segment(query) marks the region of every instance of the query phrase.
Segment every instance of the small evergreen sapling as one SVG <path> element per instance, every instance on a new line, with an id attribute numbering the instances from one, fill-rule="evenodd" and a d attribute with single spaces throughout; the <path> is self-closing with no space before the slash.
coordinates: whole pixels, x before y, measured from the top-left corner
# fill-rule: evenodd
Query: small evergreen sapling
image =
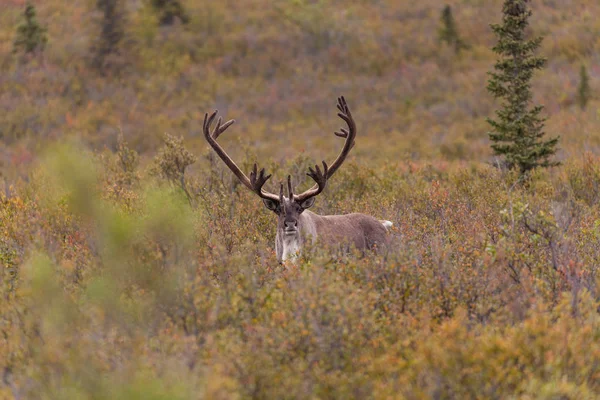
<path id="1" fill-rule="evenodd" d="M 121 52 L 121 46 L 125 36 L 125 13 L 123 0 L 96 0 L 96 7 L 101 14 L 99 25 L 99 34 L 96 40 L 92 44 L 91 50 L 92 56 L 92 66 L 101 71 L 104 71 L 110 63 L 109 56 L 118 56 Z"/>
<path id="2" fill-rule="evenodd" d="M 581 109 L 585 110 L 590 97 L 590 91 L 591 93 L 589 82 L 589 76 L 586 69 L 585 65 L 581 65 L 580 72 L 580 83 L 578 89 L 577 101 Z"/>
<path id="3" fill-rule="evenodd" d="M 185 9 L 179 0 L 150 0 L 150 4 L 153 9 L 159 14 L 159 25 L 172 25 L 177 18 L 184 24 L 189 23 L 190 19 Z"/>
<path id="4" fill-rule="evenodd" d="M 32 3 L 27 3 L 24 14 L 24 22 L 17 27 L 17 34 L 13 46 L 13 52 L 16 53 L 22 51 L 26 54 L 31 54 L 37 52 L 35 51 L 41 52 L 44 50 L 47 43 L 47 29 L 39 24 L 37 20 L 35 7 Z"/>
<path id="5" fill-rule="evenodd" d="M 537 167 L 548 167 L 560 164 L 549 159 L 555 154 L 559 137 L 545 140 L 543 130 L 545 118 L 541 117 L 542 106 L 530 106 L 532 96 L 530 82 L 535 70 L 541 69 L 545 63 L 546 59 L 534 55 L 543 38 L 539 37 L 526 41 L 525 32 L 528 25 L 528 20 L 532 13 L 528 6 L 529 0 L 504 0 L 502 23 L 491 26 L 498 39 L 493 51 L 499 55 L 488 83 L 488 91 L 496 98 L 502 99 L 501 109 L 496 111 L 496 119 L 487 118 L 492 130 L 489 135 L 494 153 L 504 157 L 506 166 L 510 168 L 517 168 L 522 175 Z"/>
<path id="6" fill-rule="evenodd" d="M 466 43 L 460 38 L 452 12 L 451 6 L 447 5 L 443 8 L 441 19 L 442 25 L 438 33 L 440 42 L 446 42 L 448 45 L 453 46 L 456 53 L 460 53 L 461 50 L 468 49 Z"/>

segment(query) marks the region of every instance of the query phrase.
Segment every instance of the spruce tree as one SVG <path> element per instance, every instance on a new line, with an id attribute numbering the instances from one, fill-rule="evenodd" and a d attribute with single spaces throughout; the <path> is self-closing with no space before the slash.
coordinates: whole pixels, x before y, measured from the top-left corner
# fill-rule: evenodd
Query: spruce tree
<path id="1" fill-rule="evenodd" d="M 35 52 L 44 50 L 47 42 L 47 29 L 39 24 L 36 17 L 36 10 L 34 5 L 30 3 L 27 3 L 24 14 L 24 20 L 22 24 L 17 27 L 17 34 L 13 46 L 13 52 L 16 53 L 22 51 L 26 54 L 30 54 Z"/>
<path id="2" fill-rule="evenodd" d="M 467 46 L 464 42 L 459 36 L 455 21 L 453 16 L 451 7 L 447 4 L 442 11 L 441 21 L 442 25 L 440 29 L 438 34 L 440 42 L 445 42 L 449 45 L 454 47 L 456 53 L 458 53 L 462 50 L 467 48 Z"/>
<path id="3" fill-rule="evenodd" d="M 541 36 L 527 41 L 525 31 L 529 24 L 528 20 L 532 13 L 528 6 L 529 0 L 504 0 L 502 23 L 490 26 L 499 40 L 492 50 L 500 56 L 494 67 L 495 71 L 490 73 L 487 89 L 496 98 L 502 99 L 501 109 L 496 111 L 496 119 L 487 118 L 492 128 L 489 137 L 493 143 L 491 146 L 496 155 L 503 156 L 507 167 L 518 169 L 522 175 L 537 167 L 547 167 L 559 164 L 549 159 L 556 153 L 558 137 L 544 141 L 544 118 L 539 115 L 544 108 L 538 105 L 531 107 L 531 81 L 534 71 L 543 68 L 546 59 L 534 55 L 542 40 Z"/>
<path id="4" fill-rule="evenodd" d="M 189 17 L 183 6 L 179 0 L 150 0 L 150 4 L 155 11 L 159 14 L 159 25 L 172 25 L 178 18 L 183 24 L 187 24 L 189 21 Z"/>
<path id="5" fill-rule="evenodd" d="M 580 72 L 580 83 L 578 88 L 578 92 L 577 101 L 581 109 L 585 110 L 590 97 L 589 75 L 588 74 L 585 65 L 581 65 Z"/>
<path id="6" fill-rule="evenodd" d="M 121 51 L 121 45 L 125 36 L 125 15 L 124 6 L 121 0 L 96 0 L 96 8 L 100 11 L 101 15 L 99 23 L 100 32 L 97 38 L 92 44 L 91 53 L 92 51 L 92 66 L 101 71 L 105 70 L 109 63 L 108 57 L 119 55 Z"/>

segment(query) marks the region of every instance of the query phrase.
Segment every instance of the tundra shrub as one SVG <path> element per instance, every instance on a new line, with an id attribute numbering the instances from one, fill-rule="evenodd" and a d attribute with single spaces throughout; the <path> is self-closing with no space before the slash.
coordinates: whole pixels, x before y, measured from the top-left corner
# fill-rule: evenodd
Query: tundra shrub
<path id="1" fill-rule="evenodd" d="M 40 25 L 37 19 L 35 6 L 27 2 L 24 13 L 24 20 L 18 27 L 16 37 L 13 43 L 13 53 L 21 52 L 28 54 L 38 52 L 43 52 L 46 46 L 48 40 L 47 33 L 47 28 Z"/>

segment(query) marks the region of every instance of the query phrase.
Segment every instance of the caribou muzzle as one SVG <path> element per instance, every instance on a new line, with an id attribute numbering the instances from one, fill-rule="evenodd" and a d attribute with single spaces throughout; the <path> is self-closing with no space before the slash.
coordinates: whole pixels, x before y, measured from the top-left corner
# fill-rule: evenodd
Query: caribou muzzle
<path id="1" fill-rule="evenodd" d="M 298 233 L 297 222 L 295 221 L 286 221 L 285 223 L 285 227 L 284 231 L 285 235 L 295 235 Z"/>

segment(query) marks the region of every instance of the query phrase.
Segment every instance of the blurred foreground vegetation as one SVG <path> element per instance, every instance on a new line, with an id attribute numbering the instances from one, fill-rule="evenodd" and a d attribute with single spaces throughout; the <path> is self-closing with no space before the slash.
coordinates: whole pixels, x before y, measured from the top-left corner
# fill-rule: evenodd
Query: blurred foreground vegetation
<path id="1" fill-rule="evenodd" d="M 6 1 L 0 14 L 0 173 L 0 398 L 70 399 L 191 398 L 459 398 L 594 399 L 600 395 L 600 148 L 600 104 L 595 93 L 600 51 L 600 5 L 593 1 L 533 1 L 532 33 L 546 35 L 540 51 L 550 61 L 533 81 L 534 102 L 546 105 L 548 136 L 561 135 L 560 167 L 534 173 L 528 186 L 517 185 L 518 176 L 493 167 L 485 120 L 497 107 L 484 87 L 493 61 L 491 23 L 500 20 L 501 0 L 449 1 L 460 38 L 468 46 L 458 51 L 438 39 L 443 2 L 355 1 L 183 1 L 187 23 L 160 24 L 162 17 L 145 2 L 127 1 L 123 46 L 102 74 L 95 67 L 91 51 L 98 26 L 92 2 L 36 2 L 38 22 L 48 29 L 45 51 L 26 55 L 13 54 L 12 43 L 24 9 L 23 1 Z M 275 217 L 210 154 L 199 130 L 203 114 L 215 108 L 238 121 L 220 140 L 246 172 L 257 159 L 275 175 L 273 186 L 288 173 L 300 183 L 309 165 L 337 154 L 335 98 L 342 93 L 348 99 L 359 128 L 356 148 L 315 204 L 317 213 L 363 212 L 395 222 L 395 247 L 383 255 L 333 257 L 318 248 L 295 266 L 278 266 L 274 253 Z M 589 78 L 585 107 L 579 107 L 578 90 L 581 65 Z"/>

